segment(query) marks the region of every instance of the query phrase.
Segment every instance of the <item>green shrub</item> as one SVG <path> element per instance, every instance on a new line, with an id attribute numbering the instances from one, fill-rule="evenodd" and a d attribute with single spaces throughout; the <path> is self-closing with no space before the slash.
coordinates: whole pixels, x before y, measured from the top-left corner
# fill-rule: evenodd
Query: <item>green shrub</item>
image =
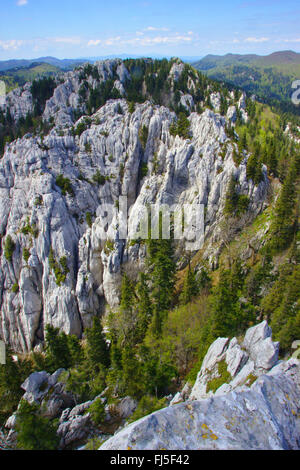
<path id="1" fill-rule="evenodd" d="M 147 142 L 148 138 L 148 127 L 144 125 L 140 130 L 139 132 L 139 136 L 143 149 L 147 148 L 146 147 Z"/>
<path id="2" fill-rule="evenodd" d="M 227 371 L 227 365 L 224 359 L 223 361 L 219 362 L 218 365 L 218 371 L 219 377 L 215 378 L 211 380 L 207 383 L 206 392 L 207 394 L 210 390 L 211 391 L 215 394 L 216 390 L 224 384 L 230 382 L 232 378 L 231 374 Z"/>
<path id="3" fill-rule="evenodd" d="M 133 102 L 128 102 L 128 110 L 131 115 L 135 110 L 135 103 Z"/>
<path id="4" fill-rule="evenodd" d="M 19 286 L 17 282 L 12 286 L 12 292 L 14 293 L 18 293 L 19 291 Z"/>
<path id="5" fill-rule="evenodd" d="M 121 163 L 119 168 L 119 172 L 120 180 L 122 181 L 124 177 L 125 168 L 123 163 Z"/>
<path id="6" fill-rule="evenodd" d="M 24 248 L 23 251 L 23 258 L 27 263 L 30 257 L 30 251 L 26 248 Z"/>
<path id="7" fill-rule="evenodd" d="M 35 200 L 34 205 L 37 207 L 42 205 L 43 203 L 43 197 L 40 195 L 36 197 Z"/>
<path id="8" fill-rule="evenodd" d="M 4 253 L 5 257 L 8 261 L 12 261 L 12 259 L 13 253 L 16 247 L 16 246 L 10 235 L 9 234 L 6 238 L 4 249 Z"/>
<path id="9" fill-rule="evenodd" d="M 21 232 L 22 234 L 27 235 L 31 234 L 34 238 L 37 238 L 39 233 L 39 231 L 35 224 L 31 225 L 30 224 L 29 216 L 28 218 L 27 216 L 26 225 L 22 227 Z"/>
<path id="10" fill-rule="evenodd" d="M 228 188 L 226 195 L 224 211 L 225 215 L 231 215 L 238 216 L 243 213 L 247 211 L 250 202 L 248 196 L 239 194 L 237 190 L 237 182 L 232 174 L 232 176 Z"/>
<path id="11" fill-rule="evenodd" d="M 170 134 L 174 136 L 178 135 L 179 136 L 185 139 L 189 139 L 190 137 L 190 123 L 185 113 L 181 112 L 179 115 L 178 121 L 170 126 Z"/>
<path id="12" fill-rule="evenodd" d="M 86 222 L 91 229 L 92 226 L 92 214 L 89 212 L 87 212 L 86 215 Z"/>
<path id="13" fill-rule="evenodd" d="M 94 402 L 89 408 L 89 410 L 88 410 L 94 423 L 98 425 L 102 424 L 105 418 L 105 406 L 102 402 L 100 398 L 94 401 Z"/>
<path id="14" fill-rule="evenodd" d="M 105 254 L 109 255 L 111 251 L 115 250 L 114 249 L 114 241 L 110 240 L 107 240 L 105 244 L 104 250 Z"/>
<path id="15" fill-rule="evenodd" d="M 49 257 L 49 265 L 51 270 L 54 271 L 55 276 L 57 285 L 60 286 L 66 281 L 67 274 L 69 273 L 69 269 L 67 263 L 67 257 L 64 257 L 66 256 L 60 258 L 59 262 L 56 261 L 53 250 L 54 249 L 50 248 Z"/>
<path id="16" fill-rule="evenodd" d="M 66 178 L 61 174 L 57 176 L 56 181 L 56 185 L 61 188 L 62 194 L 65 195 L 68 193 L 69 194 L 72 196 L 74 196 L 74 192 L 72 187 L 71 182 L 68 178 Z"/>
<path id="17" fill-rule="evenodd" d="M 93 182 L 99 185 L 104 185 L 106 181 L 106 178 L 102 175 L 101 174 L 99 170 L 98 171 L 97 169 L 96 174 L 94 174 L 92 180 L 93 178 Z"/>
<path id="18" fill-rule="evenodd" d="M 105 441 L 103 439 L 97 438 L 92 438 L 90 439 L 89 439 L 84 449 L 88 451 L 97 451 L 100 447 Z"/>
<path id="19" fill-rule="evenodd" d="M 87 126 L 85 122 L 83 121 L 81 121 L 77 126 L 74 132 L 76 136 L 81 136 L 81 135 L 87 128 Z"/>
<path id="20" fill-rule="evenodd" d="M 57 433 L 57 428 L 55 424 L 48 419 L 40 415 L 39 408 L 35 403 L 31 404 L 24 400 L 22 400 L 17 412 L 17 423 L 16 427 L 17 433 L 17 448 L 24 450 L 55 450 L 58 448 L 59 440 Z"/>
<path id="21" fill-rule="evenodd" d="M 86 153 L 91 153 L 92 149 L 92 147 L 90 143 L 86 143 L 85 145 L 85 149 Z"/>
<path id="22" fill-rule="evenodd" d="M 167 406 L 167 402 L 165 398 L 159 399 L 155 397 L 147 395 L 146 395 L 144 396 L 143 396 L 138 405 L 138 406 L 135 411 L 130 418 L 128 422 L 131 423 L 140 419 L 145 416 L 146 416 Z"/>
<path id="23" fill-rule="evenodd" d="M 147 163 L 143 162 L 141 165 L 140 171 L 141 175 L 141 178 L 143 178 L 147 176 L 148 172 L 148 168 Z"/>

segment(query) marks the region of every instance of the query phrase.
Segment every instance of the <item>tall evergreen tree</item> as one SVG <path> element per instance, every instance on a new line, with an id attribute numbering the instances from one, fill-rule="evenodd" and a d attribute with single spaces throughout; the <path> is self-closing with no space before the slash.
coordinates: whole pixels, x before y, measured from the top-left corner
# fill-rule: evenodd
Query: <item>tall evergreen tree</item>
<path id="1" fill-rule="evenodd" d="M 299 197 L 296 186 L 297 172 L 298 172 L 296 160 L 294 159 L 290 166 L 275 207 L 274 213 L 275 217 L 271 229 L 273 235 L 271 243 L 272 247 L 276 250 L 281 250 L 287 247 L 291 241 L 295 230 L 296 220 L 295 208 L 297 197 Z"/>
<path id="2" fill-rule="evenodd" d="M 60 332 L 60 330 L 50 325 L 46 325 L 46 335 L 45 339 L 46 345 L 46 360 L 47 368 L 49 372 L 53 372 L 61 368 L 68 368 L 72 366 L 72 360 L 69 349 L 67 336 L 64 332 Z"/>
<path id="3" fill-rule="evenodd" d="M 92 327 L 85 330 L 86 334 L 87 343 L 86 348 L 86 352 L 89 363 L 93 371 L 99 372 L 103 367 L 107 368 L 110 364 L 108 347 L 107 346 L 103 332 L 101 321 L 98 317 L 94 317 Z"/>
<path id="4" fill-rule="evenodd" d="M 172 303 L 174 292 L 176 273 L 176 265 L 174 259 L 173 243 L 171 239 L 167 240 L 160 239 L 151 241 L 152 251 L 151 255 L 152 267 L 151 277 L 152 285 L 152 295 L 154 312 L 153 325 L 154 330 L 159 334 L 161 331 L 162 324 Z"/>
<path id="5" fill-rule="evenodd" d="M 23 450 L 55 450 L 58 448 L 59 438 L 57 434 L 57 430 L 54 424 L 50 422 L 50 420 L 40 415 L 38 405 L 34 403 L 31 404 L 24 400 L 22 400 L 17 412 L 17 423 L 16 427 L 17 433 L 17 443 L 19 448 Z"/>
<path id="6" fill-rule="evenodd" d="M 182 304 L 186 304 L 190 302 L 193 298 L 199 294 L 199 285 L 197 281 L 195 271 L 191 269 L 191 267 L 189 264 L 188 272 L 184 282 L 183 288 L 182 292 L 180 296 L 180 300 Z"/>
<path id="7" fill-rule="evenodd" d="M 150 297 L 150 293 L 147 281 L 148 281 L 146 274 L 141 272 L 139 281 L 137 285 L 137 293 L 138 299 L 137 303 L 138 317 L 138 323 L 137 327 L 140 341 L 144 339 L 147 329 L 151 321 L 153 313 L 152 303 Z"/>

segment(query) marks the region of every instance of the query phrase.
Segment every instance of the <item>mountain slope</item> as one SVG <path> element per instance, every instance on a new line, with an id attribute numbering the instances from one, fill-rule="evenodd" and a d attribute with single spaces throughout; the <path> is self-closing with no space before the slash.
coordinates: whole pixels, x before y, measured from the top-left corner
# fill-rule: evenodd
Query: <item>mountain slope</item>
<path id="1" fill-rule="evenodd" d="M 168 102 L 180 109 L 192 111 L 197 106 L 194 102 L 206 93 L 207 85 L 205 79 L 179 62 L 107 61 L 66 74 L 63 84 L 57 84 L 52 96 L 44 105 L 40 130 L 44 125 L 46 134 L 27 135 L 7 145 L 0 164 L 1 184 L 1 225 L 2 243 L 0 300 L 1 310 L 1 336 L 17 350 L 28 350 L 44 339 L 44 327 L 49 323 L 69 333 L 80 335 L 104 300 L 115 307 L 119 294 L 119 280 L 121 263 L 142 263 L 144 246 L 132 246 L 118 238 L 118 233 L 113 229 L 118 212 L 116 208 L 119 196 L 127 196 L 131 222 L 135 228 L 139 222 L 139 205 L 160 201 L 175 204 L 198 202 L 206 205 L 206 229 L 208 234 L 220 216 L 230 178 L 233 172 L 241 189 L 250 199 L 249 210 L 253 216 L 261 210 L 268 186 L 265 171 L 261 183 L 257 186 L 246 179 L 246 157 L 236 169 L 232 156 L 234 146 L 226 134 L 226 119 L 207 109 L 200 115 L 194 112 L 189 116 L 190 138 L 173 135 L 170 130 L 176 118 L 175 113 L 164 107 L 147 102 L 133 106 L 121 99 L 109 101 L 94 114 L 76 120 L 73 115 L 84 113 L 84 106 L 92 110 L 111 96 L 126 95 L 129 99 L 144 100 L 141 94 L 144 80 L 154 96 L 161 103 Z M 7 96 L 11 118 L 18 120 L 33 111 L 35 99 L 30 88 L 26 87 L 22 95 L 17 91 Z M 99 240 L 97 236 L 103 223 L 103 204 L 109 203 L 115 206 L 106 235 L 112 243 Z M 151 80 L 156 66 L 161 80 L 167 74 L 169 83 L 158 91 Z M 8 239 L 12 241 L 12 254 L 5 255 Z M 146 140 L 141 140 L 141 129 L 147 129 Z M 51 122 L 52 131 L 47 135 L 46 121 Z M 92 93 L 97 89 L 103 90 L 98 96 Z M 148 75 L 141 71 L 146 66 L 149 70 Z M 218 95 L 211 95 L 218 105 Z M 67 266 L 63 267 L 63 259 L 67 259 Z M 239 104 L 243 113 L 245 104 Z"/>
<path id="2" fill-rule="evenodd" d="M 199 61 L 194 63 L 193 65 L 196 69 L 203 70 L 208 70 L 214 68 L 241 64 L 254 66 L 267 67 L 279 65 L 300 65 L 300 54 L 293 51 L 279 51 L 266 56 L 261 56 L 254 54 L 247 54 L 243 55 L 235 54 L 227 54 L 223 56 L 213 55 L 208 55 Z"/>
<path id="3" fill-rule="evenodd" d="M 241 88 L 248 93 L 257 95 L 259 99 L 271 105 L 284 112 L 288 112 L 299 115 L 299 107 L 296 107 L 291 101 L 291 97 L 293 92 L 292 83 L 300 77 L 300 54 L 292 51 L 283 51 L 281 52 L 276 52 L 267 56 L 243 55 L 228 54 L 224 56 L 207 56 L 200 61 L 193 64 L 195 68 L 207 74 L 211 77 L 218 80 L 224 81 Z"/>

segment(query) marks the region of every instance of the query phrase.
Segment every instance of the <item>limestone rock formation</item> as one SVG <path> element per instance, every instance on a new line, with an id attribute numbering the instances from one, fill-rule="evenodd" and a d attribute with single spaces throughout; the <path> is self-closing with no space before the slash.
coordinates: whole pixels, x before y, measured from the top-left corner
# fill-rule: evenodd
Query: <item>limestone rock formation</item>
<path id="1" fill-rule="evenodd" d="M 123 450 L 127 449 L 138 450 L 252 450 L 300 450 L 300 361 L 293 358 L 287 361 L 278 361 L 278 344 L 271 341 L 271 330 L 265 321 L 247 331 L 243 344 L 239 345 L 236 339 L 220 338 L 213 343 L 204 359 L 202 367 L 189 398 L 183 404 L 178 401 L 186 399 L 187 387 L 175 397 L 171 405 L 139 420 L 126 427 L 103 444 L 99 450 Z M 206 393 L 207 384 L 217 372 L 217 365 L 224 360 L 228 370 L 234 378 L 214 393 Z"/>
<path id="2" fill-rule="evenodd" d="M 263 179 L 258 186 L 246 177 L 247 156 L 237 168 L 232 158 L 235 144 L 226 136 L 226 118 L 208 109 L 201 114 L 190 112 L 190 140 L 170 134 L 170 127 L 176 120 L 176 114 L 165 107 L 156 105 L 149 101 L 136 105 L 132 113 L 125 99 L 109 100 L 93 114 L 76 119 L 77 114 L 86 113 L 86 103 L 80 99 L 82 87 L 87 83 L 91 91 L 107 80 L 113 80 L 119 92 L 132 78 L 121 59 L 96 63 L 99 80 L 86 75 L 83 67 L 58 78 L 53 96 L 46 102 L 42 120 L 53 127 L 46 136 L 28 134 L 8 144 L 0 163 L 0 235 L 1 241 L 0 262 L 0 337 L 16 351 L 28 351 L 44 342 L 45 325 L 50 324 L 70 334 L 81 335 L 84 328 L 90 326 L 95 312 L 104 313 L 105 305 L 116 307 L 119 298 L 121 266 L 126 264 L 129 269 L 142 269 L 145 257 L 145 247 L 128 243 L 128 238 L 121 238 L 119 223 L 119 196 L 127 198 L 130 233 L 136 232 L 146 205 L 162 203 L 181 208 L 183 204 L 203 204 L 205 208 L 205 237 L 217 240 L 228 184 L 232 174 L 236 177 L 240 193 L 248 196 L 250 201 L 248 215 L 254 218 L 262 209 L 267 195 L 268 183 L 266 168 L 262 167 Z M 23 89 L 9 93 L 6 104 L 15 118 L 33 111 L 33 101 L 28 83 Z M 178 60 L 172 66 L 169 77 L 171 81 L 178 81 L 185 67 Z M 192 95 L 186 94 L 181 97 L 183 105 L 194 111 Z M 9 236 L 14 250 L 5 257 L 5 248 Z M 147 128 L 147 142 L 141 142 L 141 130 Z M 215 258 L 215 253 L 208 253 L 208 260 Z M 191 90 L 195 85 L 190 77 L 189 84 Z"/>
<path id="3" fill-rule="evenodd" d="M 213 395 L 213 391 L 207 391 L 210 382 L 214 379 L 219 377 L 219 365 L 223 360 L 231 377 L 230 381 L 215 391 L 219 394 L 230 391 L 250 381 L 252 377 L 258 377 L 264 373 L 269 371 L 278 362 L 279 343 L 273 343 L 271 338 L 272 332 L 266 321 L 249 329 L 246 334 L 241 346 L 235 337 L 230 342 L 228 338 L 219 338 L 211 345 L 203 361 L 202 366 L 190 395 L 190 399 L 198 399 Z"/>

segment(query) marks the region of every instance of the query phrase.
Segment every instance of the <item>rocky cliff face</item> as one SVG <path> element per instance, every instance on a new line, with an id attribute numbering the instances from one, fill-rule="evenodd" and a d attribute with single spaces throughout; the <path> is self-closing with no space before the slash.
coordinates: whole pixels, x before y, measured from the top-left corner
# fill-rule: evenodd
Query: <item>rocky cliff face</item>
<path id="1" fill-rule="evenodd" d="M 127 196 L 130 226 L 138 228 L 140 220 L 140 206 L 158 202 L 173 205 L 196 203 L 205 205 L 205 237 L 216 236 L 229 181 L 233 173 L 236 177 L 240 192 L 250 197 L 249 218 L 259 213 L 267 196 L 268 182 L 265 168 L 263 181 L 257 186 L 246 178 L 247 155 L 238 167 L 232 159 L 234 145 L 226 134 L 226 124 L 234 114 L 234 109 L 226 119 L 208 108 L 201 114 L 195 113 L 193 100 L 181 93 L 181 104 L 190 108 L 190 139 L 170 135 L 170 127 L 177 115 L 166 107 L 155 105 L 150 101 L 136 105 L 133 112 L 125 99 L 110 100 L 91 116 L 84 116 L 76 121 L 76 112 L 86 110 L 80 95 L 82 84 L 82 69 L 65 75 L 46 104 L 43 116 L 44 122 L 52 121 L 53 129 L 45 136 L 28 134 L 6 145 L 4 156 L 0 161 L 0 229 L 1 241 L 0 264 L 0 336 L 17 351 L 27 351 L 44 340 L 44 327 L 49 323 L 71 334 L 81 335 L 84 328 L 90 325 L 93 315 L 103 312 L 106 303 L 115 308 L 118 302 L 121 265 L 131 270 L 142 266 L 145 253 L 143 246 L 120 239 L 118 224 L 118 202 L 120 196 Z M 113 85 L 120 95 L 125 95 L 124 83 L 131 78 L 122 61 L 108 61 L 97 64 L 99 78 L 87 77 L 92 90 L 98 84 L 115 78 Z M 9 95 L 6 106 L 16 120 L 34 109 L 29 85 Z M 170 80 L 176 81 L 182 72 L 182 67 L 175 63 L 170 73 Z M 114 205 L 112 217 L 107 219 L 108 205 Z M 147 138 L 142 141 L 140 133 L 147 128 Z"/>
<path id="2" fill-rule="evenodd" d="M 154 413 L 126 427 L 102 445 L 100 450 L 163 450 L 293 450 L 300 449 L 300 361 L 293 358 L 287 361 L 278 361 L 278 343 L 272 343 L 271 330 L 265 321 L 247 331 L 242 345 L 238 344 L 237 339 L 219 338 L 213 343 L 205 358 L 193 389 L 188 396 L 187 387 L 181 393 L 175 396 L 170 406 Z M 223 379 L 218 366 L 226 363 L 226 379 L 228 383 L 221 384 Z M 216 384 L 215 378 L 221 379 L 215 392 L 209 390 L 211 382 Z M 175 404 L 185 399 L 183 403 Z"/>

